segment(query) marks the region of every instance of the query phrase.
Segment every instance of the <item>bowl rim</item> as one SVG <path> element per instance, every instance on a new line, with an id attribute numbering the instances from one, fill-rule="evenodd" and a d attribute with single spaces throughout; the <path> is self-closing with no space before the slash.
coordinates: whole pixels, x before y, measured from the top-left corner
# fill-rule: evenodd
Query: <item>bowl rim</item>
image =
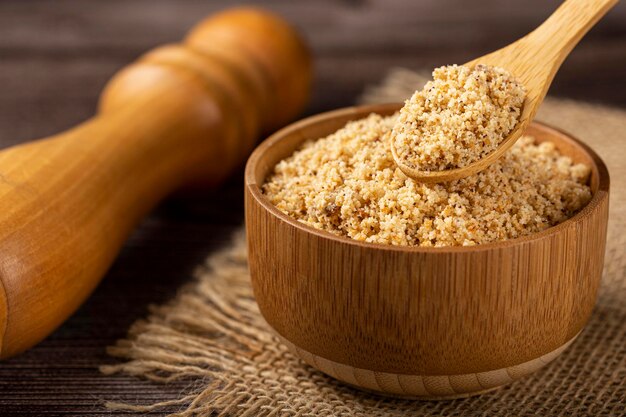
<path id="1" fill-rule="evenodd" d="M 308 126 L 338 117 L 353 116 L 355 121 L 361 115 L 366 116 L 370 113 L 380 113 L 400 108 L 403 103 L 383 103 L 345 107 L 317 114 L 301 119 L 282 128 L 271 135 L 257 146 L 248 159 L 245 167 L 244 184 L 250 195 L 268 212 L 279 220 L 306 233 L 312 234 L 320 238 L 334 241 L 341 244 L 353 245 L 366 248 L 396 252 L 427 253 L 450 253 L 477 252 L 508 247 L 548 238 L 559 233 L 574 224 L 592 215 L 595 210 L 609 195 L 610 179 L 607 167 L 599 156 L 588 145 L 572 135 L 560 129 L 538 121 L 533 121 L 530 125 L 538 126 L 543 130 L 563 136 L 584 151 L 592 162 L 591 170 L 598 178 L 598 187 L 588 204 L 572 217 L 556 225 L 541 231 L 516 238 L 468 246 L 449 246 L 429 247 L 385 244 L 359 241 L 346 236 L 336 235 L 328 231 L 315 228 L 292 218 L 278 209 L 262 192 L 260 187 L 255 178 L 255 168 L 269 149 L 283 138 Z M 303 136 L 302 141 L 309 139 Z"/>

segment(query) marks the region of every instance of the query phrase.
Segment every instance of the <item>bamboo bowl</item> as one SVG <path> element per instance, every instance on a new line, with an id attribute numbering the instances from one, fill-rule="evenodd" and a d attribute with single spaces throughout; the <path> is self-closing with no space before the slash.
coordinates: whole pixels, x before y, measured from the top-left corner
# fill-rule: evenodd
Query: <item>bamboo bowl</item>
<path id="1" fill-rule="evenodd" d="M 363 389 L 396 396 L 432 399 L 462 397 L 490 390 L 534 372 L 555 358 L 572 343 L 588 320 L 595 303 L 604 257 L 608 211 L 609 177 L 605 165 L 590 148 L 567 134 L 535 122 L 527 131 L 539 141 L 553 140 L 561 152 L 592 167 L 591 186 L 594 194 L 589 204 L 571 219 L 544 231 L 517 239 L 469 247 L 421 248 L 363 243 L 309 227 L 292 219 L 275 208 L 261 192 L 259 187 L 277 162 L 291 154 L 303 141 L 327 136 L 346 123 L 374 112 L 386 115 L 398 109 L 400 104 L 340 109 L 305 119 L 281 130 L 259 146 L 248 161 L 245 174 L 246 220 L 250 269 L 255 296 L 263 316 L 292 351 L 310 365 L 339 380 Z"/>

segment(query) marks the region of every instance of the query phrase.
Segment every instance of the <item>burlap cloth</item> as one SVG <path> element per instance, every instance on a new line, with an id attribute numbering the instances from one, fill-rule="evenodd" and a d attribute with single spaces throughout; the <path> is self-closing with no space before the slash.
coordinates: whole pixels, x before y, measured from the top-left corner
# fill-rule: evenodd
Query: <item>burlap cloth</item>
<path id="1" fill-rule="evenodd" d="M 192 388 L 178 398 L 156 404 L 138 405 L 107 403 L 108 408 L 141 411 L 156 410 L 176 406 L 178 416 L 326 416 L 483 415 L 548 416 L 626 415 L 626 111 L 577 102 L 549 99 L 542 105 L 538 119 L 571 132 L 591 145 L 605 161 L 612 176 L 609 232 L 605 269 L 597 306 L 589 323 L 575 343 L 556 360 L 535 374 L 490 393 L 466 399 L 446 401 L 411 401 L 385 398 L 351 389 L 311 368 L 290 354 L 272 333 L 259 313 L 250 287 L 243 232 L 238 233 L 231 246 L 209 257 L 205 265 L 199 268 L 195 279 L 170 302 L 153 308 L 149 317 L 134 324 L 127 337 L 109 350 L 110 354 L 123 358 L 124 363 L 101 367 L 105 374 L 121 372 L 163 382 L 182 380 L 195 381 Z M 423 77 L 402 69 L 392 71 L 381 86 L 371 88 L 364 94 L 363 101 L 372 102 L 401 101 L 422 85 Z"/>

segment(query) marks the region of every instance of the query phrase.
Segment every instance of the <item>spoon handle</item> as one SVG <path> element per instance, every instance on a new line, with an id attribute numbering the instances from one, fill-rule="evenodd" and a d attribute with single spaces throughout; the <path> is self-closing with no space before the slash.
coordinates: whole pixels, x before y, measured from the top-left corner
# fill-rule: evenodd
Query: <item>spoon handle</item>
<path id="1" fill-rule="evenodd" d="M 527 36 L 524 41 L 535 45 L 531 49 L 539 52 L 547 62 L 553 62 L 556 71 L 571 51 L 582 38 L 619 0 L 566 0 L 561 5 L 545 22 Z"/>

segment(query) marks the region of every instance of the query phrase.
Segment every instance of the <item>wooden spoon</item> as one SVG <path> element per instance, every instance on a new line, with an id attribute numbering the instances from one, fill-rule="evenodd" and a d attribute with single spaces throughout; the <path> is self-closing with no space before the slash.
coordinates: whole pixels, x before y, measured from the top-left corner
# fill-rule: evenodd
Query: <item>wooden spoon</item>
<path id="1" fill-rule="evenodd" d="M 527 95 L 525 99 L 519 121 L 514 129 L 494 151 L 479 160 L 460 168 L 438 171 L 422 171 L 405 165 L 399 157 L 391 139 L 391 152 L 396 163 L 403 173 L 417 181 L 425 183 L 445 182 L 464 178 L 485 169 L 497 160 L 519 139 L 533 119 L 548 90 L 555 75 L 562 63 L 577 43 L 602 16 L 618 2 L 618 0 L 566 0 L 544 23 L 532 32 L 506 47 L 466 63 L 469 68 L 478 64 L 482 64 L 504 68 L 523 83 L 527 90 Z"/>
<path id="2" fill-rule="evenodd" d="M 260 135 L 281 126 L 297 115 L 308 100 L 312 70 L 308 50 L 296 32 L 283 19 L 258 9 L 240 8 L 216 14 L 194 28 L 183 43 L 162 47 L 150 52 L 116 75 L 103 92 L 98 114 L 74 129 L 48 138 L 0 151 L 0 357 L 5 358 L 21 352 L 41 340 L 66 319 L 87 297 L 103 276 L 133 227 L 155 204 L 172 191 L 191 184 L 216 185 L 242 165 Z"/>

